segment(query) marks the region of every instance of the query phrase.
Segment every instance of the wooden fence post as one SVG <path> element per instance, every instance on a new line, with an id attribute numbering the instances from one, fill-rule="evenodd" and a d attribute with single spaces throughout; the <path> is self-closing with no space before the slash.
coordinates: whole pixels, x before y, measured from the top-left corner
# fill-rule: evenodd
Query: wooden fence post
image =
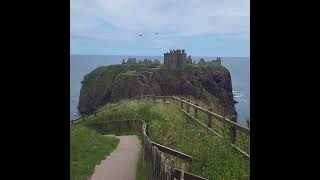
<path id="1" fill-rule="evenodd" d="M 189 114 L 190 110 L 190 106 L 191 105 L 187 104 L 187 111 Z M 188 103 L 190 103 L 190 100 L 187 100 Z"/>
<path id="2" fill-rule="evenodd" d="M 199 117 L 198 116 L 198 109 L 197 108 L 193 108 L 195 109 L 195 118 Z M 198 103 L 194 104 L 197 106 L 198 106 Z"/>
<path id="3" fill-rule="evenodd" d="M 181 100 L 181 107 L 183 110 L 183 102 Z M 180 99 L 183 100 L 183 98 Z"/>
<path id="4" fill-rule="evenodd" d="M 212 126 L 212 117 L 211 113 L 208 113 L 208 127 L 211 128 Z M 209 111 L 212 112 L 212 108 L 210 106 Z"/>
<path id="5" fill-rule="evenodd" d="M 181 170 L 180 180 L 184 180 L 184 174 L 185 168 L 185 164 L 183 161 L 182 165 Z"/>
<path id="6" fill-rule="evenodd" d="M 230 129 L 230 136 L 231 140 L 230 138 L 232 144 L 235 144 L 236 140 L 236 128 L 233 127 L 233 125 Z M 236 116 L 232 116 L 231 119 L 231 121 L 236 122 L 237 122 Z"/>
<path id="7" fill-rule="evenodd" d="M 165 97 L 163 97 L 163 103 L 165 103 Z"/>
<path id="8" fill-rule="evenodd" d="M 148 129 L 148 124 L 146 124 L 146 128 L 145 130 L 147 137 L 148 135 L 148 131 L 149 127 Z"/>

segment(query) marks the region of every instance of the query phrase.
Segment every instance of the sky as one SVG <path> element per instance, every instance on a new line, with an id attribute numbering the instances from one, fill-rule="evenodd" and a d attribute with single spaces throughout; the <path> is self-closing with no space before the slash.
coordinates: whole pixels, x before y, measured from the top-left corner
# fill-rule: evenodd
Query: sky
<path id="1" fill-rule="evenodd" d="M 70 54 L 111 55 L 161 56 L 171 49 L 184 49 L 188 55 L 197 56 L 250 57 L 250 0 L 70 0 Z"/>

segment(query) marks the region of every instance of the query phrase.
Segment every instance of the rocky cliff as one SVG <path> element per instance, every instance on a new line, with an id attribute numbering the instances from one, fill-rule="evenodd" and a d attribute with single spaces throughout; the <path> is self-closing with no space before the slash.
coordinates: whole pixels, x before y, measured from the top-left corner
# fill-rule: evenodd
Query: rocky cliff
<path id="1" fill-rule="evenodd" d="M 218 65 L 214 65 L 206 66 L 191 64 L 186 65 L 184 69 L 179 71 L 170 71 L 161 66 L 154 67 L 152 66 L 135 64 L 133 65 L 115 65 L 100 67 L 96 69 L 84 77 L 80 93 L 79 106 L 78 106 L 80 113 L 88 114 L 94 111 L 100 106 L 104 105 L 109 102 L 115 102 L 122 99 L 132 98 L 143 94 L 162 95 L 191 96 L 202 101 L 209 106 L 214 107 L 215 111 L 229 115 L 236 115 L 232 91 L 231 77 L 229 72 L 225 67 Z"/>

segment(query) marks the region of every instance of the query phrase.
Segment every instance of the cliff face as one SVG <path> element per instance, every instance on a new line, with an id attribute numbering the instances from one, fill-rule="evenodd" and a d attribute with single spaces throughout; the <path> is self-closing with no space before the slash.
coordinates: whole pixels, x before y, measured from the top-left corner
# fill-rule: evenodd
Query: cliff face
<path id="1" fill-rule="evenodd" d="M 208 66 L 190 64 L 180 71 L 169 71 L 163 67 L 151 68 L 145 65 L 121 65 L 101 67 L 96 69 L 85 77 L 81 88 L 79 106 L 80 113 L 90 113 L 95 110 L 100 106 L 104 105 L 109 102 L 115 102 L 122 99 L 132 98 L 142 94 L 163 95 L 190 96 L 200 100 L 209 106 L 214 106 L 216 111 L 230 115 L 236 115 L 232 91 L 232 87 L 230 73 L 225 67 L 216 65 Z"/>

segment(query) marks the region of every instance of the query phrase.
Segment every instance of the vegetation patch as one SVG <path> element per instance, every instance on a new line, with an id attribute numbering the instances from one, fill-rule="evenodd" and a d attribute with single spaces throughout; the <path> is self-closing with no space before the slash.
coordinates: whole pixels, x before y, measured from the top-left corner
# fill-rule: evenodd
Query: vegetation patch
<path id="1" fill-rule="evenodd" d="M 70 153 L 70 163 L 71 175 L 70 180 L 85 180 L 93 174 L 95 166 L 99 164 L 101 160 L 105 159 L 117 146 L 119 142 L 118 138 L 105 136 L 98 134 L 93 130 L 87 128 L 80 125 L 70 126 L 71 133 L 70 138 L 71 142 L 70 147 L 71 152 Z"/>
<path id="2" fill-rule="evenodd" d="M 229 138 L 227 135 L 228 127 L 217 123 L 219 122 L 213 119 L 213 129 L 220 129 L 220 132 L 227 136 L 224 138 L 220 138 L 211 134 L 205 129 L 189 118 L 177 108 L 180 105 L 157 103 L 153 103 L 149 101 L 131 101 L 126 104 L 118 106 L 112 109 L 100 112 L 95 116 L 91 116 L 85 121 L 80 123 L 83 125 L 89 125 L 90 123 L 115 120 L 140 119 L 145 120 L 149 126 L 149 137 L 155 142 L 177 150 L 193 156 L 197 160 L 193 161 L 186 161 L 186 171 L 198 175 L 211 179 L 250 179 L 250 160 L 245 157 L 235 150 L 227 143 Z M 238 136 L 238 141 L 243 143 L 242 147 L 249 147 L 249 136 Z M 172 159 L 175 163 L 176 168 L 180 168 L 180 166 L 183 161 L 168 155 L 166 156 Z M 204 119 L 205 115 L 198 114 L 201 121 L 205 121 Z"/>

